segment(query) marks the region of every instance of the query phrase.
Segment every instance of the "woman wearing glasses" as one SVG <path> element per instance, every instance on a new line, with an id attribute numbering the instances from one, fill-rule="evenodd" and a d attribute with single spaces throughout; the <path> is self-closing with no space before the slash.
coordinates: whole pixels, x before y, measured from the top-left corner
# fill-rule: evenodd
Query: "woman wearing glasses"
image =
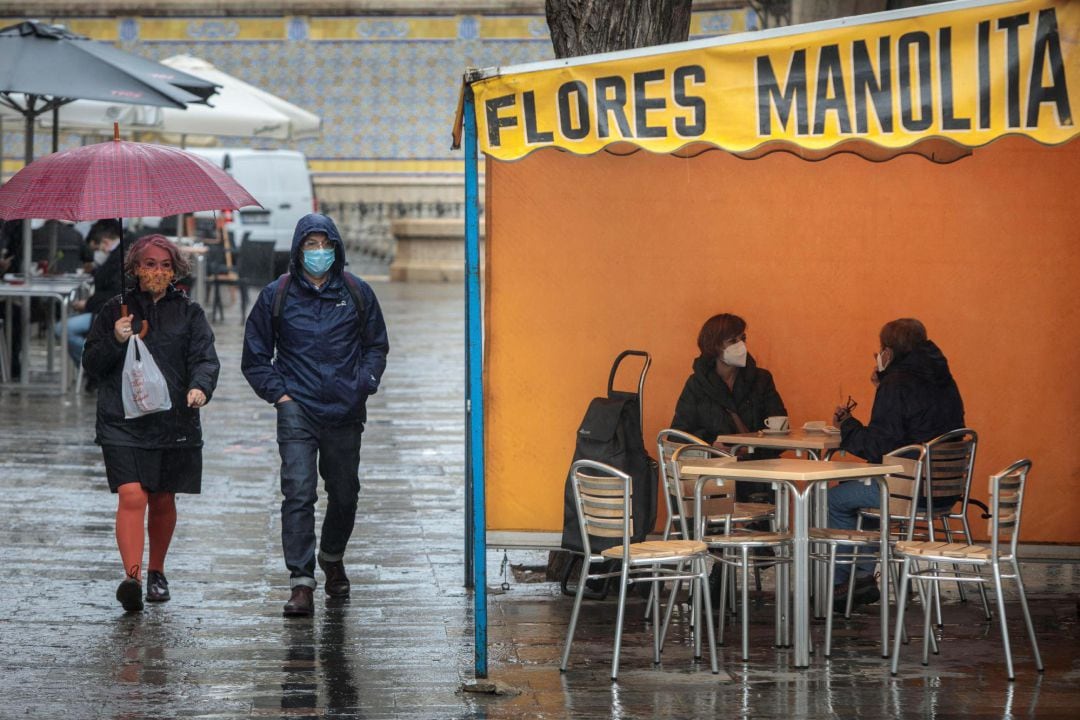
<path id="1" fill-rule="evenodd" d="M 149 235 L 135 242 L 123 263 L 127 275 L 137 278 L 137 289 L 110 299 L 96 315 L 85 345 L 82 362 L 88 373 L 98 381 L 96 441 L 102 448 L 109 489 L 118 495 L 116 536 L 125 575 L 115 595 L 126 612 L 143 610 L 144 546 L 149 535 L 149 559 L 145 574 L 147 602 L 169 601 L 169 586 L 164 573 L 165 559 L 176 523 L 175 493 L 200 493 L 202 469 L 202 435 L 199 409 L 207 403 L 216 387 L 220 366 L 214 346 L 214 336 L 202 308 L 172 284 L 189 273 L 188 264 L 172 242 L 160 235 Z M 143 340 L 167 383 L 172 409 L 126 419 L 122 396 L 123 370 L 129 341 L 145 324 L 149 328 Z M 121 297 L 132 313 L 121 318 Z"/>

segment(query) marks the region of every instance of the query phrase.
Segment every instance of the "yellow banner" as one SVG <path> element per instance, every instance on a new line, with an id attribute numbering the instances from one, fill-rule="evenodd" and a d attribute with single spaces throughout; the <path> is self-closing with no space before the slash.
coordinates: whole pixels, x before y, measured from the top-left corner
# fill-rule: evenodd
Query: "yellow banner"
<path id="1" fill-rule="evenodd" d="M 1080 99 L 1080 0 L 1022 0 L 940 12 L 928 7 L 918 16 L 733 43 L 718 39 L 717 44 L 665 53 L 496 76 L 473 83 L 480 149 L 497 159 L 512 160 L 541 147 L 555 146 L 580 154 L 591 154 L 614 142 L 628 142 L 654 152 L 669 153 L 693 143 L 708 143 L 736 153 L 749 153 L 763 144 L 783 141 L 814 152 L 856 139 L 887 148 L 904 148 L 930 138 L 942 138 L 967 147 L 980 146 L 1006 134 L 1024 135 L 1046 144 L 1062 143 L 1078 134 L 1073 105 Z"/>

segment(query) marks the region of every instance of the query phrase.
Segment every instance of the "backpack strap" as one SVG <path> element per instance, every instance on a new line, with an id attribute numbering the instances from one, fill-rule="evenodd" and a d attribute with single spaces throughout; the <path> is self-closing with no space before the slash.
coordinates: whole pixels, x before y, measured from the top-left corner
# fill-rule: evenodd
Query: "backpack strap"
<path id="1" fill-rule="evenodd" d="M 357 314 L 361 332 L 362 332 L 366 321 L 366 308 L 360 286 L 360 280 L 353 275 L 347 272 L 343 272 L 345 284 L 353 299 Z"/>
<path id="2" fill-rule="evenodd" d="M 276 346 L 278 335 L 279 337 L 281 322 L 281 312 L 291 279 L 291 274 L 287 272 L 283 274 L 278 278 L 274 292 L 272 302 L 272 326 L 274 345 Z"/>
<path id="3" fill-rule="evenodd" d="M 274 291 L 272 302 L 272 323 L 273 335 L 275 346 L 280 332 L 281 314 L 291 279 L 291 273 L 285 273 L 278 278 Z M 366 319 L 366 308 L 360 286 L 359 279 L 347 272 L 343 272 L 344 283 L 352 298 L 356 309 L 359 326 L 362 332 Z"/>

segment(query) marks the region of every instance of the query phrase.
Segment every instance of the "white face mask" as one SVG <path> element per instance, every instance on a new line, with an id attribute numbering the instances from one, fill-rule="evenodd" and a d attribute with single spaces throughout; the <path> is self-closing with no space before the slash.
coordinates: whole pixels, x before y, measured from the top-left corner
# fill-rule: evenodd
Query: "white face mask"
<path id="1" fill-rule="evenodd" d="M 745 367 L 747 356 L 747 349 L 744 341 L 739 341 L 725 348 L 724 347 L 722 359 L 727 365 L 735 367 Z"/>
<path id="2" fill-rule="evenodd" d="M 884 371 L 890 362 L 884 358 L 886 350 L 883 350 L 875 355 L 876 359 L 877 367 L 878 372 L 880 373 Z"/>
<path id="3" fill-rule="evenodd" d="M 110 253 L 108 251 L 99 249 L 94 252 L 93 261 L 95 266 L 101 267 L 106 261 Z"/>

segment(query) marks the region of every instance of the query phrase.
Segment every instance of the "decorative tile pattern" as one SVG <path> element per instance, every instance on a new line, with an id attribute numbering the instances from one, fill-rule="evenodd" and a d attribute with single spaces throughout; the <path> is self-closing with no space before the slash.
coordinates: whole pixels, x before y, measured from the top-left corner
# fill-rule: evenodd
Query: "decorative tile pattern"
<path id="1" fill-rule="evenodd" d="M 350 171 L 358 165 L 393 172 L 396 164 L 417 173 L 415 161 L 433 161 L 432 168 L 462 158 L 448 148 L 462 75 L 466 68 L 516 64 L 553 58 L 544 16 L 461 16 L 451 17 L 393 17 L 381 16 L 248 18 L 197 17 L 183 18 L 122 18 L 109 25 L 99 20 L 69 18 L 66 22 L 73 30 L 119 42 L 122 48 L 156 60 L 183 53 L 203 58 L 218 68 L 322 116 L 324 132 L 320 138 L 292 143 L 290 147 L 303 151 L 324 170 Z M 696 13 L 692 25 L 695 36 L 748 29 L 756 20 L 752 13 L 728 11 Z M 6 159 L 22 158 L 22 138 L 13 121 L 5 122 L 3 151 Z M 283 147 L 272 139 L 222 138 L 223 146 Z M 78 135 L 63 136 L 64 148 L 80 144 Z M 48 142 L 45 132 L 37 140 L 40 152 Z"/>

